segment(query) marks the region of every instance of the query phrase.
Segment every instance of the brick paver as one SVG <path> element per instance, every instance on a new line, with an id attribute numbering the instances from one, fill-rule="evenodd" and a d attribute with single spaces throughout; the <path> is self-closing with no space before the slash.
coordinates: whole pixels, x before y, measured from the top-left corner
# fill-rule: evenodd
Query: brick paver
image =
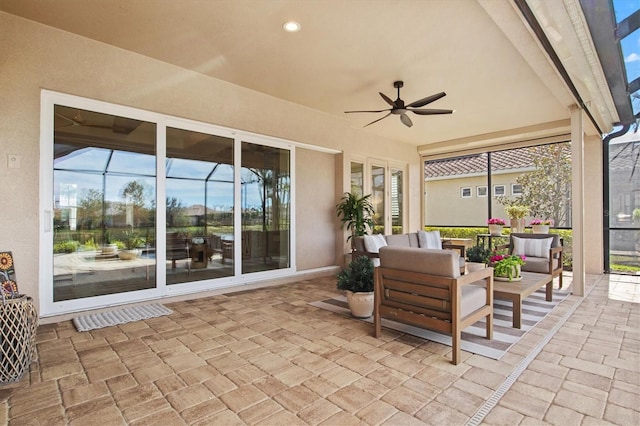
<path id="1" fill-rule="evenodd" d="M 330 277 L 268 288 L 171 303 L 172 315 L 83 333 L 76 332 L 70 321 L 40 326 L 38 334 L 38 362 L 32 364 L 30 374 L 17 384 L 0 388 L 0 424 L 16 425 L 41 423 L 51 425 L 82 424 L 297 425 L 387 425 L 464 425 L 504 382 L 512 371 L 576 302 L 579 307 L 484 418 L 483 425 L 514 424 L 640 424 L 640 330 L 640 304 L 618 299 L 608 288 L 608 276 L 589 276 L 589 296 L 583 300 L 572 295 L 498 361 L 464 352 L 461 365 L 451 365 L 449 347 L 385 329 L 380 339 L 372 338 L 372 325 L 307 305 L 336 293 L 334 279 Z"/>

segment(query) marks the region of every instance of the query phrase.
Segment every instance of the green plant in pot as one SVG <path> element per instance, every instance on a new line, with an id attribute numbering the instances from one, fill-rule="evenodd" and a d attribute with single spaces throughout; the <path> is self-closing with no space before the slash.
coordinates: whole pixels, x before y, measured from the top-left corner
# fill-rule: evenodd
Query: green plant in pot
<path id="1" fill-rule="evenodd" d="M 487 264 L 491 256 L 491 250 L 487 247 L 480 245 L 469 248 L 465 253 L 468 262 Z"/>
<path id="2" fill-rule="evenodd" d="M 360 196 L 357 194 L 346 192 L 343 196 L 340 202 L 336 206 L 336 213 L 342 223 L 343 228 L 346 224 L 346 229 L 351 231 L 351 235 L 347 236 L 347 243 L 351 240 L 353 252 L 353 238 L 357 236 L 362 236 L 367 234 L 367 227 L 372 230 L 374 225 L 373 220 L 374 210 L 370 200 L 371 194 Z"/>
<path id="3" fill-rule="evenodd" d="M 140 252 L 138 249 L 144 243 L 144 239 L 139 236 L 135 231 L 131 230 L 132 231 L 125 231 L 123 241 L 125 248 L 124 250 L 120 250 L 118 254 L 121 260 L 130 260 L 134 259 L 138 256 Z"/>
<path id="4" fill-rule="evenodd" d="M 366 318 L 371 316 L 373 311 L 374 291 L 374 267 L 371 259 L 365 256 L 358 256 L 344 269 L 338 273 L 337 280 L 337 289 L 346 291 L 349 307 L 353 316 L 359 318 Z"/>
<path id="5" fill-rule="evenodd" d="M 525 264 L 525 256 L 517 255 L 502 254 L 497 252 L 491 256 L 490 261 L 494 269 L 494 278 L 500 280 L 516 281 L 522 279 L 521 274 L 521 266 Z"/>

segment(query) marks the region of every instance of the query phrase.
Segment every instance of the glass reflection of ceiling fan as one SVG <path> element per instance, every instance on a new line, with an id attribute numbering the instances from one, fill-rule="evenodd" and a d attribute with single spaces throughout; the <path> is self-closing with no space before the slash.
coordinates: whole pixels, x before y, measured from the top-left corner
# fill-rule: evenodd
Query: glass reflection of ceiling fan
<path id="1" fill-rule="evenodd" d="M 56 130 L 63 127 L 76 126 L 98 128 L 108 129 L 116 133 L 127 135 L 137 128 L 142 122 L 142 121 L 121 117 L 113 116 L 113 122 L 111 125 L 101 124 L 91 124 L 87 122 L 79 110 L 72 119 L 60 113 L 55 113 L 55 115 L 65 121 L 68 124 L 56 127 Z"/>

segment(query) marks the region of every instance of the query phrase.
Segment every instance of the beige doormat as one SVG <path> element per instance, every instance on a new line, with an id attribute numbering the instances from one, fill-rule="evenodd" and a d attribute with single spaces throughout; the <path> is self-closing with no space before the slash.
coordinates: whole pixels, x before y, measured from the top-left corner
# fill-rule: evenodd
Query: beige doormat
<path id="1" fill-rule="evenodd" d="M 173 312 L 161 304 L 151 304 L 147 305 L 137 306 L 94 314 L 86 315 L 74 318 L 73 322 L 77 330 L 81 332 L 127 323 L 171 314 Z"/>

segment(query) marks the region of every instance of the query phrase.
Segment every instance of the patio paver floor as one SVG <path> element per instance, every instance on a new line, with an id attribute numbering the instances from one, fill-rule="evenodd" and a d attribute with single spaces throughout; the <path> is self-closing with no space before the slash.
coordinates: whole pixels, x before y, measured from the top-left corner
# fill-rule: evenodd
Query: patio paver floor
<path id="1" fill-rule="evenodd" d="M 168 316 L 79 334 L 70 321 L 41 325 L 38 331 L 38 361 L 31 364 L 31 371 L 20 383 L 0 387 L 0 424 L 201 425 L 280 425 L 284 424 L 355 425 L 466 424 L 514 370 L 568 312 L 575 309 L 483 419 L 482 424 L 640 424 L 640 316 L 640 278 L 589 275 L 585 300 L 571 295 L 499 361 L 464 352 L 462 364 L 450 365 L 450 347 L 385 330 L 380 340 L 372 337 L 371 325 L 310 306 L 309 302 L 336 295 L 334 278 L 314 279 L 281 286 L 165 304 L 175 312 Z"/>

